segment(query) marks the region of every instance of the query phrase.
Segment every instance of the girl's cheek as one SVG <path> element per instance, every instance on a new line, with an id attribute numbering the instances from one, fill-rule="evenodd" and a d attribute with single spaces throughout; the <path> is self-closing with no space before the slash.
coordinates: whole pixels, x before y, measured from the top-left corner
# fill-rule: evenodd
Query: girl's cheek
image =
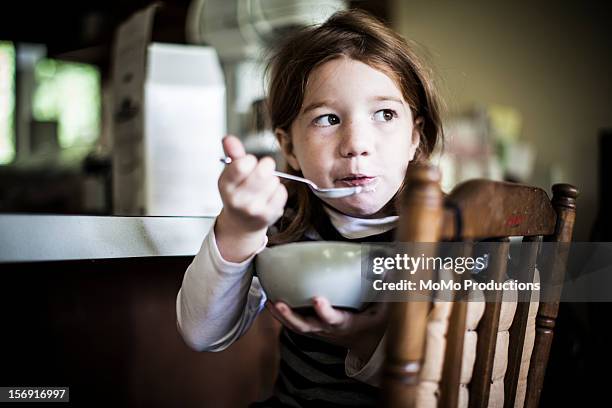
<path id="1" fill-rule="evenodd" d="M 394 132 L 401 128 L 404 126 L 406 131 L 408 131 L 408 127 L 403 123 L 402 123 L 398 120 L 391 120 L 393 121 L 385 122 L 380 122 L 377 127 L 381 132 L 385 133 L 389 133 Z"/>

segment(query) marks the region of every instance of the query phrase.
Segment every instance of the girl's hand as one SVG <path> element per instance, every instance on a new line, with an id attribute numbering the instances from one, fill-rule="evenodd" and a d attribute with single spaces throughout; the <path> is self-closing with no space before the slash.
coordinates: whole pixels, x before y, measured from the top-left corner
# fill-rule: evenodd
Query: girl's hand
<path id="1" fill-rule="evenodd" d="M 279 178 L 273 175 L 275 167 L 275 161 L 269 156 L 258 161 L 253 155 L 247 155 L 242 144 L 238 138 L 230 135 L 223 139 L 223 147 L 226 155 L 232 158 L 232 163 L 226 166 L 219 178 L 218 186 L 223 204 L 223 208 L 215 225 L 215 232 L 218 247 L 224 259 L 235 262 L 239 262 L 249 257 L 261 246 L 268 227 L 282 216 L 287 198 L 287 190 L 280 182 Z"/>
<path id="2" fill-rule="evenodd" d="M 349 349 L 352 353 L 363 361 L 367 361 L 377 346 L 385 331 L 387 322 L 387 303 L 373 303 L 366 309 L 360 312 L 346 311 L 332 307 L 328 300 L 323 297 L 315 297 L 312 302 L 317 316 L 302 316 L 293 311 L 285 302 L 273 302 L 267 301 L 266 306 L 273 316 L 289 329 L 300 334 L 322 339 L 326 341 Z"/>

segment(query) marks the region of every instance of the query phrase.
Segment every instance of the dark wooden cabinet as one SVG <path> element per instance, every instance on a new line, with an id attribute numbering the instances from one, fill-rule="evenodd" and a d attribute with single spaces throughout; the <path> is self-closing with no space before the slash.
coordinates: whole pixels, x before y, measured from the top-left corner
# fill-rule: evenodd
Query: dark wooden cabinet
<path id="1" fill-rule="evenodd" d="M 16 263 L 0 264 L 0 317 L 2 324 L 0 347 L 0 383 L 4 386 L 70 386 L 70 401 L 78 406 L 215 407 L 234 407 L 245 406 L 270 390 L 275 375 L 278 326 L 265 311 L 246 335 L 227 350 L 219 353 L 197 353 L 186 346 L 176 328 L 175 301 L 184 273 L 192 257 L 152 257 L 119 259 Z"/>

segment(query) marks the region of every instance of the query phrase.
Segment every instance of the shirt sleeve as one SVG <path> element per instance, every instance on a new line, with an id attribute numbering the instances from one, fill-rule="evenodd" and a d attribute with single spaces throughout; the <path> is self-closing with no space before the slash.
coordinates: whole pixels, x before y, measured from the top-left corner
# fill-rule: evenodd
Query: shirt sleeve
<path id="1" fill-rule="evenodd" d="M 217 246 L 213 224 L 199 251 L 186 271 L 176 301 L 177 327 L 185 342 L 193 349 L 199 351 L 220 351 L 225 349 L 246 332 L 264 306 L 266 297 L 257 278 L 252 276 L 253 257 L 267 246 L 267 236 L 261 246 L 252 256 L 240 263 L 226 261 L 221 255 Z"/>
<path id="2" fill-rule="evenodd" d="M 381 379 L 380 378 L 385 356 L 386 335 L 381 338 L 381 339 L 368 361 L 363 361 L 355 356 L 349 351 L 347 354 L 345 361 L 345 372 L 347 376 L 374 386 L 380 386 Z"/>

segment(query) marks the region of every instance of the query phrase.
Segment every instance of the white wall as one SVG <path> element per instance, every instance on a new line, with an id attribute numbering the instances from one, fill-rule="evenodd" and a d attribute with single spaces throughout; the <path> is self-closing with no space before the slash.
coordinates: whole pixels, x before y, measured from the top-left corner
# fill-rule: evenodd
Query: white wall
<path id="1" fill-rule="evenodd" d="M 612 38 L 609 27 L 612 22 L 612 13 L 604 9 L 578 3 L 569 6 L 563 3 L 491 2 L 480 0 L 469 2 L 392 0 L 392 24 L 401 34 L 423 46 L 438 75 L 442 94 L 451 113 L 467 109 L 476 103 L 508 105 L 517 108 L 523 116 L 523 139 L 534 144 L 537 150 L 537 165 L 532 182 L 550 191 L 550 182 L 565 181 L 576 185 L 580 191 L 575 240 L 587 240 L 597 209 L 597 137 L 600 127 L 612 127 Z M 563 180 L 555 180 L 553 166 L 560 168 Z"/>

